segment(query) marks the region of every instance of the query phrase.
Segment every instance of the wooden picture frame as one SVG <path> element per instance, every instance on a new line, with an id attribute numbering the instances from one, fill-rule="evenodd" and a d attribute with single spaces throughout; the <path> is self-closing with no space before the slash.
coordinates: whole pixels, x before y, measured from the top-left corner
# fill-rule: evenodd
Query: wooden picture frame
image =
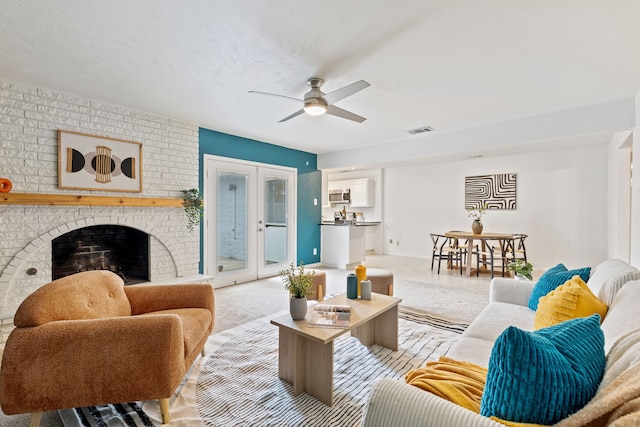
<path id="1" fill-rule="evenodd" d="M 142 143 L 75 132 L 58 130 L 58 188 L 64 189 L 95 190 L 117 192 L 142 192 Z"/>

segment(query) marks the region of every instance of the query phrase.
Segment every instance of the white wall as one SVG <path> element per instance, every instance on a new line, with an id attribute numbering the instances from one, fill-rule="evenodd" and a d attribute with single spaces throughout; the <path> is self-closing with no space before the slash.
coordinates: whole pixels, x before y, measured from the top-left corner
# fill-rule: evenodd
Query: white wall
<path id="1" fill-rule="evenodd" d="M 608 253 L 610 258 L 618 258 L 630 262 L 630 235 L 631 213 L 631 187 L 632 131 L 615 133 L 608 145 L 608 220 Z"/>
<path id="2" fill-rule="evenodd" d="M 390 168 L 384 170 L 384 252 L 388 254 L 430 258 L 432 245 L 428 233 L 455 230 L 470 230 L 471 222 L 464 208 L 464 178 L 468 176 L 517 172 L 517 210 L 489 211 L 483 218 L 484 230 L 494 232 L 524 233 L 529 235 L 527 246 L 528 256 L 535 270 L 542 270 L 561 262 L 570 267 L 594 266 L 607 257 L 607 140 L 600 145 L 522 155 L 474 159 L 457 162 Z"/>
<path id="3" fill-rule="evenodd" d="M 631 264 L 635 266 L 640 266 L 640 185 L 632 183 L 631 202 L 632 205 L 631 210 L 632 214 L 631 219 Z M 636 126 L 632 136 L 633 140 L 632 144 L 633 150 L 636 154 L 633 159 L 633 168 L 638 176 L 640 169 L 640 92 L 636 97 Z M 636 183 L 638 179 L 636 175 Z"/>

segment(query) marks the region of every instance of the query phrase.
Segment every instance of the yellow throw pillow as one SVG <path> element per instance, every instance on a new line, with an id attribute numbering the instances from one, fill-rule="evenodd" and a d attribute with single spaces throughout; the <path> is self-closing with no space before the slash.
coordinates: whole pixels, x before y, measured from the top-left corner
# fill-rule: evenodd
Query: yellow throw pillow
<path id="1" fill-rule="evenodd" d="M 593 314 L 599 314 L 601 323 L 604 318 L 608 309 L 606 305 L 596 297 L 579 275 L 575 275 L 569 280 L 545 296 L 540 298 L 534 322 L 534 329 L 540 329 L 555 325 L 570 319 L 576 318 L 587 317 Z"/>

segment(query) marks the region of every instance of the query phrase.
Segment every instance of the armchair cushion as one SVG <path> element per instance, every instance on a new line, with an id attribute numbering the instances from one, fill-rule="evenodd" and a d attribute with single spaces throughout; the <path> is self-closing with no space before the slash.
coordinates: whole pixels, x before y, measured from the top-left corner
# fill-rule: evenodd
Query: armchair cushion
<path id="1" fill-rule="evenodd" d="M 23 301 L 14 318 L 14 326 L 19 327 L 25 327 L 38 326 L 49 322 L 61 320 L 72 320 L 93 319 L 131 315 L 131 307 L 128 299 L 123 289 L 123 282 L 120 277 L 108 271 L 101 271 L 97 270 L 79 273 L 56 280 L 36 290 Z"/>
<path id="2" fill-rule="evenodd" d="M 183 332 L 184 350 L 184 358 L 194 352 L 202 340 L 208 338 L 208 328 L 212 321 L 211 311 L 201 308 L 181 308 L 183 309 L 164 310 L 143 314 L 143 316 L 170 315 L 176 315 L 180 320 Z"/>

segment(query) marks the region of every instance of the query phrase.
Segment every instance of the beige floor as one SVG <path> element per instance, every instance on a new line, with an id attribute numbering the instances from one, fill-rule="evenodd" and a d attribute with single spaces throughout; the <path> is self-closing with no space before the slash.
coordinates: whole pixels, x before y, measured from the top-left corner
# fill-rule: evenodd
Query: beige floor
<path id="1" fill-rule="evenodd" d="M 394 274 L 394 295 L 403 298 L 403 305 L 424 310 L 440 316 L 471 322 L 488 302 L 489 276 L 471 277 L 460 276 L 459 271 L 446 270 L 443 262 L 441 274 L 437 274 L 437 267 L 431 272 L 430 260 L 417 258 L 381 255 L 368 255 L 364 264 L 370 268 L 386 268 Z M 214 332 L 218 332 L 275 312 L 288 309 L 288 296 L 278 276 L 251 282 L 216 289 L 216 324 Z M 327 294 L 346 292 L 346 276 L 353 271 L 316 267 L 326 272 L 327 279 Z"/>
<path id="2" fill-rule="evenodd" d="M 371 255 L 366 258 L 365 265 L 369 268 L 386 268 L 394 274 L 394 295 L 403 299 L 403 305 L 423 310 L 442 317 L 471 322 L 488 302 L 488 292 L 490 279 L 488 276 L 470 277 L 461 276 L 459 271 L 446 270 L 443 262 L 441 274 L 436 273 L 437 267 L 431 272 L 430 260 L 415 258 L 381 255 Z M 264 279 L 217 289 L 215 290 L 216 306 L 216 322 L 214 333 L 237 326 L 257 318 L 288 309 L 288 296 L 279 277 Z M 346 292 L 346 277 L 351 271 L 318 267 L 327 273 L 327 294 Z M 19 427 L 28 426 L 28 415 L 7 417 L 0 413 L 0 426 Z M 40 426 L 45 427 L 63 427 L 62 423 L 56 411 L 45 413 Z"/>

